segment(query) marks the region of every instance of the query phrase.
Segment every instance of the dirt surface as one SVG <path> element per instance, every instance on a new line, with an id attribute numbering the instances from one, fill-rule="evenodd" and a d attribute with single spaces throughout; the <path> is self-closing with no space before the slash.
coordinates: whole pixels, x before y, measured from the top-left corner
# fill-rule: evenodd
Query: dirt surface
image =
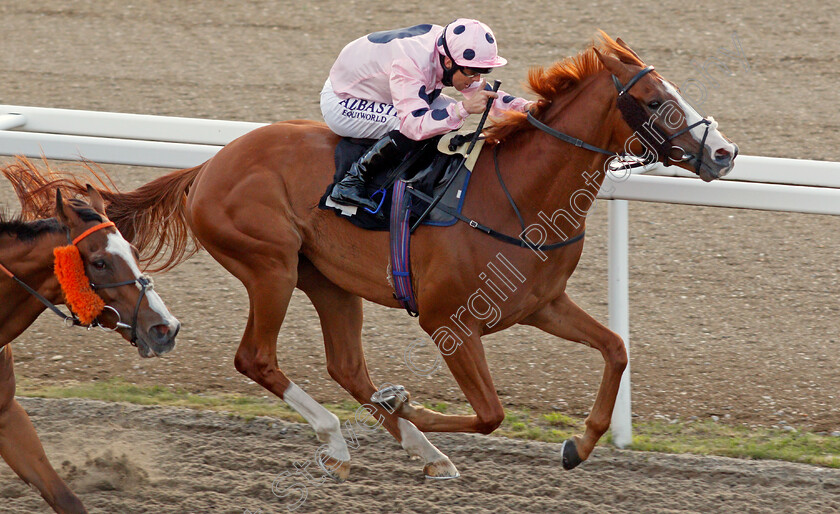
<path id="1" fill-rule="evenodd" d="M 0 101 L 7 104 L 267 122 L 296 118 L 319 119 L 318 92 L 335 55 L 347 41 L 368 32 L 426 22 L 445 23 L 457 16 L 478 17 L 493 27 L 509 65 L 494 75 L 508 92 L 529 96 L 522 83 L 529 66 L 549 64 L 584 47 L 599 27 L 627 41 L 648 63 L 689 92 L 688 83 L 702 83 L 707 97 L 695 101 L 746 154 L 840 161 L 836 118 L 840 13 L 817 0 L 798 1 L 795 10 L 781 2 L 616 2 L 489 2 L 457 12 L 442 4 L 406 7 L 384 2 L 154 2 L 6 0 L 0 4 L 2 38 Z M 838 305 L 840 256 L 834 217 L 634 202 L 630 207 L 630 250 L 631 350 L 634 413 L 642 420 L 720 417 L 720 422 L 833 432 L 840 430 Z M 354 468 L 355 482 L 318 490 L 324 508 L 362 506 L 350 503 L 369 494 L 383 502 L 396 498 L 432 501 L 426 511 L 453 505 L 491 508 L 534 493 L 524 483 L 545 489 L 546 502 L 579 499 L 583 509 L 600 510 L 597 500 L 615 499 L 614 510 L 723 510 L 758 480 L 732 478 L 732 488 L 716 493 L 705 462 L 687 457 L 633 456 L 617 452 L 597 453 L 585 469 L 602 477 L 570 488 L 560 486 L 582 478 L 557 472 L 556 448 L 509 443 L 517 451 L 496 454 L 498 439 L 435 437 L 465 475 L 457 485 L 423 485 L 418 470 L 378 477 L 400 486 L 391 494 L 371 486 L 370 463 Z M 133 383 L 167 385 L 195 391 L 265 394 L 261 388 L 236 373 L 231 362 L 247 316 L 247 301 L 240 284 L 204 253 L 157 279 L 157 289 L 183 325 L 176 351 L 162 359 L 142 360 L 122 339 L 78 330 L 66 331 L 47 314 L 14 343 L 18 378 L 39 383 L 84 382 L 119 377 Z M 582 415 L 592 406 L 603 363 L 598 353 L 523 326 L 484 339 L 498 394 L 507 406 Z M 402 361 L 405 347 L 425 335 L 405 313 L 367 304 L 364 332 L 365 348 L 374 382 L 404 383 L 418 401 L 461 403 L 465 400 L 445 369 L 427 378 L 414 376 Z M 327 375 L 316 314 L 304 296 L 296 293 L 280 336 L 279 365 L 308 393 L 322 402 L 349 398 Z M 259 497 L 270 513 L 280 508 L 270 494 L 270 478 L 317 447 L 311 432 L 301 435 L 287 460 L 268 451 L 239 465 L 265 477 L 252 483 L 244 469 L 229 471 L 222 491 L 200 470 L 173 485 L 172 501 L 212 501 L 201 496 L 239 497 L 240 511 Z M 589 216 L 585 252 L 568 288 L 571 296 L 592 315 L 606 323 L 606 203 Z M 147 462 L 148 483 L 166 483 L 167 466 L 210 459 L 197 451 L 184 456 L 174 447 Z M 155 511 L 152 486 L 146 494 L 128 488 L 102 503 L 104 510 Z M 149 181 L 166 170 L 107 166 L 120 185 L 129 189 Z M 806 480 L 798 494 L 777 496 L 776 506 L 757 502 L 732 511 L 795 509 L 813 495 Z M 611 478 L 625 478 L 651 490 L 625 495 L 602 487 Z M 47 401 L 35 423 L 43 436 L 57 429 L 48 410 L 68 407 Z M 755 463 L 720 461 L 744 471 L 731 471 L 733 477 L 756 476 Z M 17 206 L 6 183 L 0 185 L 0 207 L 13 212 Z M 56 464 L 72 449 L 55 439 L 48 451 Z M 213 448 L 234 452 L 238 436 L 213 442 Z M 707 76 L 698 67 L 717 58 L 734 73 L 728 75 L 710 63 Z M 286 444 L 279 433 L 250 445 Z M 20 484 L 5 474 L 0 487 L 11 492 Z M 124 451 L 134 463 L 144 457 L 133 448 Z M 735 39 L 741 46 L 748 68 L 735 55 Z M 144 433 L 126 434 L 126 440 L 143 440 Z M 667 479 L 668 466 L 677 468 L 677 478 Z M 639 464 L 650 459 L 665 459 L 657 466 Z M 80 453 L 73 464 L 89 467 Z M 203 434 L 202 428 L 184 427 L 185 432 Z M 510 509 L 532 510 L 518 502 Z M 94 490 L 96 499 L 112 493 Z"/>
<path id="2" fill-rule="evenodd" d="M 464 476 L 458 480 L 443 482 L 424 481 L 417 462 L 410 461 L 393 439 L 382 431 L 367 435 L 358 430 L 358 449 L 352 450 L 353 478 L 349 483 L 318 482 L 323 475 L 313 460 L 310 427 L 261 417 L 248 422 L 220 414 L 89 401 L 26 399 L 22 402 L 37 426 L 48 453 L 92 511 L 138 513 L 283 512 L 303 500 L 297 512 L 627 512 L 831 512 L 840 509 L 840 471 L 790 463 L 642 453 L 598 448 L 591 459 L 573 473 L 563 472 L 555 445 L 464 434 L 432 434 L 431 441 L 441 447 L 458 448 L 454 461 Z M 15 512 L 46 512 L 44 503 L 6 469 L 0 470 L 0 488 L 5 508 Z M 295 463 L 310 474 L 312 481 L 283 472 L 295 471 Z M 281 500 L 272 494 L 272 486 L 289 494 Z"/>

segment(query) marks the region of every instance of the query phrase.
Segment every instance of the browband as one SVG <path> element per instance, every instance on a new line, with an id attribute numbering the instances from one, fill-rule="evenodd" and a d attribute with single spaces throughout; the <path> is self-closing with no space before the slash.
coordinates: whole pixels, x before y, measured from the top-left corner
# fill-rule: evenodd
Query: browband
<path id="1" fill-rule="evenodd" d="M 109 222 L 104 222 L 100 224 L 90 228 L 75 238 L 72 242 L 73 245 L 77 245 L 83 239 L 93 233 L 99 230 L 110 227 L 115 227 L 114 222 L 108 221 Z"/>

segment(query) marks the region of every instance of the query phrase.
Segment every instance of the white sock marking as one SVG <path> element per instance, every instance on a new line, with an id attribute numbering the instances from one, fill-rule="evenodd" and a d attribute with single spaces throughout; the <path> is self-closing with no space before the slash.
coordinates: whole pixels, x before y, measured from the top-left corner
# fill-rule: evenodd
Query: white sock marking
<path id="1" fill-rule="evenodd" d="M 418 456 L 422 458 L 426 464 L 439 461 L 448 458 L 430 443 L 423 433 L 410 422 L 400 417 L 398 424 L 402 439 L 402 446 L 411 456 Z"/>
<path id="2" fill-rule="evenodd" d="M 320 441 L 329 447 L 327 454 L 331 457 L 345 462 L 350 460 L 350 454 L 341 432 L 338 418 L 313 399 L 292 381 L 283 394 L 283 399 L 310 424 L 315 431 Z"/>

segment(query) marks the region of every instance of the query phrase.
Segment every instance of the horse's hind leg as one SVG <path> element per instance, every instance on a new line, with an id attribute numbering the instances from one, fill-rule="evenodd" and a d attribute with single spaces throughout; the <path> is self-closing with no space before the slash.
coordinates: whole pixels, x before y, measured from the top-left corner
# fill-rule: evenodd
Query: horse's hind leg
<path id="1" fill-rule="evenodd" d="M 217 217 L 214 225 L 193 223 L 193 229 L 202 244 L 213 257 L 245 285 L 250 301 L 249 318 L 235 357 L 235 368 L 285 401 L 308 421 L 315 431 L 320 441 L 326 444 L 325 455 L 319 452 L 317 462 L 337 478 L 343 480 L 350 474 L 349 452 L 341 433 L 338 418 L 319 404 L 294 383 L 279 369 L 276 356 L 277 339 L 297 278 L 298 252 L 301 243 L 298 234 L 282 219 L 259 220 L 254 225 L 245 221 L 239 224 L 229 223 Z M 271 233 L 265 230 L 266 225 L 272 227 Z"/>
<path id="2" fill-rule="evenodd" d="M 38 489 L 42 496 L 53 509 L 62 513 L 82 513 L 87 512 L 82 503 L 60 478 L 50 464 L 30 419 L 19 403 L 14 399 L 15 381 L 11 349 L 8 345 L 0 349 L 0 454 L 12 469 L 22 480 Z"/>
<path id="3" fill-rule="evenodd" d="M 541 310 L 521 322 L 534 326 L 561 338 L 585 344 L 600 351 L 605 361 L 605 368 L 595 402 L 585 421 L 586 429 L 583 437 L 576 436 L 571 440 L 565 441 L 563 449 L 563 467 L 569 470 L 588 458 L 596 443 L 609 427 L 612 414 L 622 374 L 627 364 L 627 355 L 622 339 L 585 312 L 570 299 L 565 292 Z"/>
<path id="4" fill-rule="evenodd" d="M 341 289 L 328 280 L 309 261 L 301 260 L 298 285 L 308 296 L 318 312 L 324 337 L 328 371 L 332 378 L 346 390 L 377 420 L 396 438 L 411 456 L 423 458 L 425 476 L 432 478 L 456 478 L 459 473 L 448 457 L 441 452 L 409 421 L 399 417 L 381 406 L 370 402 L 371 395 L 377 390 L 371 380 L 366 364 L 361 337 L 363 313 L 361 299 Z"/>

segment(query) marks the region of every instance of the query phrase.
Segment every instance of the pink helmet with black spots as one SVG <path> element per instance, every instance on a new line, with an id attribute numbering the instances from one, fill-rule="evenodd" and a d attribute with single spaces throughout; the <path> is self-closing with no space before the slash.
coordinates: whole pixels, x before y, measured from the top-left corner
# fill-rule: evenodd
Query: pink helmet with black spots
<path id="1" fill-rule="evenodd" d="M 499 56 L 494 35 L 489 27 L 480 21 L 472 19 L 460 18 L 447 25 L 437 43 L 437 48 L 440 54 L 448 56 L 459 66 L 471 68 L 492 68 L 505 65 L 507 60 Z"/>

